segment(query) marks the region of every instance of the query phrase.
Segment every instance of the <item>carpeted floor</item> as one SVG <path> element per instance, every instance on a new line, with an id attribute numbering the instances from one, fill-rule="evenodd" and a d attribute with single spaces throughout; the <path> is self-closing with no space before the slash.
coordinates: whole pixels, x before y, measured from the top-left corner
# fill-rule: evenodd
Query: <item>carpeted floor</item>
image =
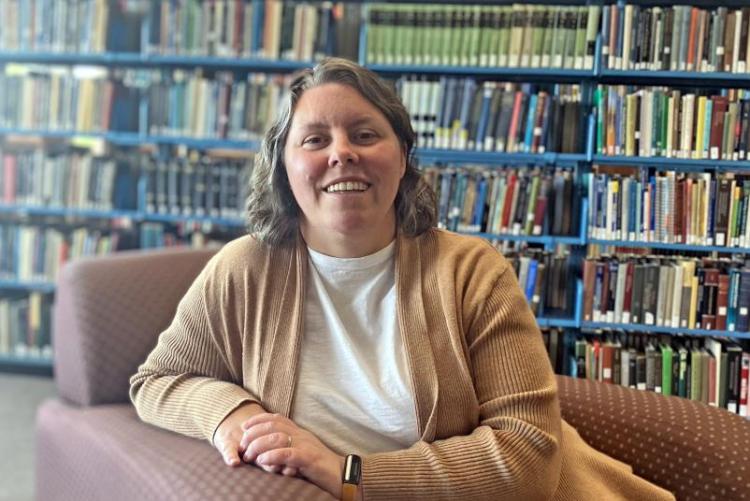
<path id="1" fill-rule="evenodd" d="M 36 408 L 43 400 L 55 394 L 54 381 L 48 377 L 22 376 L 0 373 L 0 501 L 30 501 L 34 499 L 34 438 L 33 434 Z"/>

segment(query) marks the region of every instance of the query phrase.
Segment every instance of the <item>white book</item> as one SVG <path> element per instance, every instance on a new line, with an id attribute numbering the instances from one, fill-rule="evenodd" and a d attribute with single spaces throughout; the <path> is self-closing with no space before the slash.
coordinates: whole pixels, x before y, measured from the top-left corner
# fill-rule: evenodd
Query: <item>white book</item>
<path id="1" fill-rule="evenodd" d="M 620 262 L 618 265 L 617 281 L 615 285 L 615 299 L 614 322 L 618 324 L 622 322 L 624 300 L 625 298 L 625 284 L 628 264 L 625 262 Z"/>
<path id="2" fill-rule="evenodd" d="M 739 55 L 741 36 L 741 29 L 743 13 L 742 9 L 736 9 L 735 12 L 736 17 L 735 20 L 735 29 L 733 41 L 733 54 L 731 71 L 735 73 L 739 72 Z"/>

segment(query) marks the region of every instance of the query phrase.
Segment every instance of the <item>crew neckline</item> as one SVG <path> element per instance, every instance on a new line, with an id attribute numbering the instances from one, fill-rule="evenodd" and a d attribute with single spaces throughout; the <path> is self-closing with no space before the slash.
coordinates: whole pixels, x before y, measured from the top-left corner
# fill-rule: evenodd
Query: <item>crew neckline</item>
<path id="1" fill-rule="evenodd" d="M 365 269 L 381 265 L 393 257 L 395 253 L 395 238 L 384 248 L 372 254 L 360 257 L 350 258 L 343 258 L 331 256 L 318 252 L 307 246 L 308 253 L 313 264 L 317 267 L 323 267 L 329 269 L 343 270 L 352 271 Z"/>

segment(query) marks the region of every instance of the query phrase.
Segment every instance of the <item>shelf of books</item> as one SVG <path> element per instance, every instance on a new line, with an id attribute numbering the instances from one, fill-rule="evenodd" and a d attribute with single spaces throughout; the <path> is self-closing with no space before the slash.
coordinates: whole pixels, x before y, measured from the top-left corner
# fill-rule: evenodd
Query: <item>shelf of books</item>
<path id="1" fill-rule="evenodd" d="M 462 4 L 445 2 L 270 2 L 265 0 L 62 2 L 0 0 L 0 16 L 8 20 L 0 33 L 0 248 L 6 248 L 0 269 L 0 368 L 27 359 L 32 367 L 49 354 L 50 332 L 35 331 L 52 296 L 55 273 L 61 263 L 79 256 L 181 243 L 199 245 L 240 235 L 250 157 L 276 111 L 289 74 L 330 54 L 352 58 L 391 80 L 410 114 L 417 137 L 416 158 L 439 199 L 438 226 L 487 239 L 509 258 L 543 333 L 555 371 L 698 399 L 733 410 L 727 387 L 750 349 L 750 282 L 744 256 L 750 253 L 750 55 L 750 9 L 705 2 L 706 6 L 622 1 L 597 6 L 585 1 Z"/>

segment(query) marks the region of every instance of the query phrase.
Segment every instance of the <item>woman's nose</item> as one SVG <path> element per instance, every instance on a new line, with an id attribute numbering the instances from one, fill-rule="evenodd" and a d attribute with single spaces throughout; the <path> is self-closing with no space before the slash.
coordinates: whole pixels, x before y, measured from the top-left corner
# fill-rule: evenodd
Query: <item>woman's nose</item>
<path id="1" fill-rule="evenodd" d="M 354 147 L 347 137 L 335 138 L 331 144 L 331 152 L 329 158 L 329 167 L 344 166 L 356 164 L 359 160 L 359 157 Z"/>

